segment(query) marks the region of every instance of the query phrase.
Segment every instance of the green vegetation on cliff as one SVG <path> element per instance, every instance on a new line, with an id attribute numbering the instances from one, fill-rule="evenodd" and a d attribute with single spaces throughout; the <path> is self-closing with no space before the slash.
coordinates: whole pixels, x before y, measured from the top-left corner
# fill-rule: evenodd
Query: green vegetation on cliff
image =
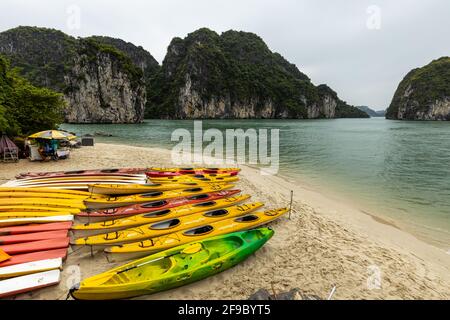
<path id="1" fill-rule="evenodd" d="M 179 110 L 179 100 L 180 90 L 189 86 L 189 90 L 195 91 L 203 101 L 220 100 L 229 101 L 230 106 L 237 105 L 244 105 L 250 101 L 257 101 L 257 107 L 263 107 L 269 102 L 275 106 L 275 117 L 308 118 L 308 106 L 323 104 L 320 89 L 312 84 L 308 77 L 277 53 L 273 53 L 259 36 L 249 32 L 227 31 L 220 35 L 204 27 L 188 35 L 185 39 L 174 38 L 170 44 L 160 72 L 153 78 L 148 95 L 148 101 L 147 117 L 176 118 Z M 344 107 L 340 111 L 340 116 L 352 115 L 368 116 L 354 108 L 341 102 Z"/>
<path id="2" fill-rule="evenodd" d="M 62 111 L 64 104 L 61 94 L 56 93 L 49 89 L 35 87 L 26 80 L 17 74 L 17 70 L 11 69 L 6 58 L 0 55 L 0 131 L 12 135 L 16 135 L 27 134 L 47 129 L 52 129 L 62 122 Z"/>
<path id="3" fill-rule="evenodd" d="M 450 100 L 450 57 L 443 57 L 433 61 L 429 64 L 421 68 L 414 69 L 409 72 L 400 83 L 395 93 L 392 101 L 385 116 L 389 119 L 408 119 L 412 120 L 416 119 L 423 120 L 423 115 L 428 113 L 430 106 L 434 104 L 438 101 Z M 442 115 L 444 119 L 446 115 Z"/>
<path id="4" fill-rule="evenodd" d="M 134 81 L 140 80 L 144 74 L 148 77 L 152 76 L 157 70 L 159 66 L 155 59 L 146 51 L 142 48 L 118 39 L 97 36 L 77 39 L 57 30 L 46 28 L 21 26 L 0 33 L 0 53 L 5 55 L 10 59 L 12 67 L 17 67 L 22 75 L 35 85 L 50 88 L 59 92 L 70 90 L 64 78 L 74 66 L 78 54 L 86 54 L 93 60 L 98 53 L 107 53 L 118 60 Z"/>
<path id="5" fill-rule="evenodd" d="M 75 52 L 76 44 L 77 40 L 57 30 L 44 28 L 32 27 L 22 27 L 22 26 L 0 33 L 0 53 L 6 55 L 11 62 L 11 66 L 20 68 L 20 73 L 32 83 L 37 86 L 46 87 L 62 92 L 65 88 L 64 79 L 64 74 L 72 68 L 72 58 Z"/>
<path id="6" fill-rule="evenodd" d="M 77 95 L 83 81 L 95 81 L 101 61 L 115 68 L 117 74 L 124 71 L 128 74 L 134 88 L 141 88 L 144 83 L 147 93 L 146 116 L 153 118 L 221 117 L 306 118 L 367 117 L 365 113 L 339 99 L 336 93 L 326 86 L 315 86 L 306 75 L 279 54 L 272 52 L 260 37 L 249 32 L 227 31 L 220 35 L 206 28 L 200 29 L 183 38 L 173 38 L 162 66 L 143 48 L 117 38 L 98 36 L 76 39 L 57 30 L 33 27 L 19 27 L 0 33 L 0 53 L 8 56 L 13 67 L 18 67 L 19 72 L 34 85 L 48 88 L 85 101 L 102 99 L 102 93 L 85 91 L 83 96 Z M 146 101 L 141 90 L 134 90 L 134 95 L 141 94 L 138 101 Z M 70 102 L 66 110 L 74 110 Z M 115 81 L 114 76 L 107 81 Z M 90 87 L 96 86 L 91 82 Z"/>
<path id="7" fill-rule="evenodd" d="M 146 81 L 152 77 L 160 68 L 159 64 L 150 53 L 141 47 L 125 41 L 120 39 L 110 37 L 102 36 L 92 36 L 87 38 L 95 41 L 95 42 L 113 47 L 120 51 L 125 55 L 130 58 L 134 65 L 141 70 L 143 74 Z"/>

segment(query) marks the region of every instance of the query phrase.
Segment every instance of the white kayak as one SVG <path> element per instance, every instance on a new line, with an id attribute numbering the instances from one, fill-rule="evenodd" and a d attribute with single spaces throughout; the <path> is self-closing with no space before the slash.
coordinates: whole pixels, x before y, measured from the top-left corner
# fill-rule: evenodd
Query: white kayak
<path id="1" fill-rule="evenodd" d="M 83 181 L 67 181 L 45 182 L 41 182 L 22 184 L 16 184 L 15 181 L 12 181 L 2 185 L 4 187 L 13 187 L 18 188 L 22 187 L 31 188 L 45 188 L 58 189 L 77 190 L 81 190 L 88 191 L 88 186 L 92 184 L 126 184 L 124 185 L 133 184 L 146 184 L 146 179 L 140 180 L 105 180 L 101 181 L 93 180 L 87 181 L 89 180 Z"/>
<path id="2" fill-rule="evenodd" d="M 12 277 L 21 276 L 34 273 L 47 271 L 55 269 L 62 269 L 62 258 L 56 258 L 54 259 L 49 259 L 30 262 L 13 265 L 4 267 L 0 267 L 0 279 L 10 278 Z"/>
<path id="3" fill-rule="evenodd" d="M 19 294 L 49 286 L 57 284 L 60 282 L 60 277 L 61 273 L 59 269 L 53 270 L 31 274 L 23 276 L 16 277 L 9 279 L 0 281 L 0 298 L 2 298 Z"/>
<path id="4" fill-rule="evenodd" d="M 75 216 L 71 215 L 61 215 L 59 216 L 35 217 L 24 217 L 20 218 L 4 219 L 0 219 L 0 227 L 12 226 L 19 225 L 37 223 L 43 223 L 60 222 L 73 221 Z"/>

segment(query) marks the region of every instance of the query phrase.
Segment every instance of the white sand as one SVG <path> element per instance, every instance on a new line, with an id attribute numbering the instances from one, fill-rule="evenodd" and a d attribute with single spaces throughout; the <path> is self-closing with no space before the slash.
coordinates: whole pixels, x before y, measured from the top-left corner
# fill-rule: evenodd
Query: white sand
<path id="1" fill-rule="evenodd" d="M 443 250 L 428 244 L 378 218 L 373 218 L 352 205 L 301 185 L 288 182 L 278 176 L 260 176 L 259 170 L 244 166 L 238 188 L 253 195 L 252 201 L 263 201 L 268 209 L 288 205 L 291 190 L 295 190 L 292 218 L 285 217 L 270 225 L 276 232 L 274 237 L 258 252 L 243 263 L 218 275 L 187 286 L 154 295 L 141 297 L 141 299 L 244 299 L 260 288 L 271 290 L 271 284 L 278 291 L 286 291 L 293 288 L 299 288 L 304 292 L 326 297 L 331 288 L 336 285 L 335 299 L 450 299 L 450 255 Z M 13 178 L 17 173 L 27 171 L 47 171 L 115 167 L 170 166 L 170 152 L 166 150 L 103 144 L 98 144 L 94 147 L 87 147 L 74 151 L 71 158 L 63 161 L 42 163 L 23 160 L 14 164 L 0 164 L 0 182 Z M 81 269 L 81 279 L 112 268 L 101 252 L 91 257 L 89 251 L 83 249 L 70 254 L 64 266 L 62 282 L 57 286 L 18 296 L 17 299 L 64 299 L 71 282 L 76 281 L 77 271 Z M 373 276 L 379 270 L 380 277 Z"/>

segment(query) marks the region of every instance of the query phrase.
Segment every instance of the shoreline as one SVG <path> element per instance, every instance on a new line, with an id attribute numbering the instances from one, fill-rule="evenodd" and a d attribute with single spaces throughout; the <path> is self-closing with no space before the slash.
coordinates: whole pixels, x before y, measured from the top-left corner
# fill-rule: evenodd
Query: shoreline
<path id="1" fill-rule="evenodd" d="M 283 291 L 298 287 L 305 292 L 325 297 L 333 285 L 337 285 L 335 299 L 450 299 L 450 255 L 443 250 L 419 239 L 388 221 L 333 198 L 298 183 L 293 183 L 281 176 L 260 176 L 258 168 L 242 165 L 241 180 L 236 186 L 252 196 L 251 201 L 263 201 L 268 209 L 289 205 L 290 190 L 294 190 L 293 212 L 290 220 L 286 217 L 272 224 L 276 234 L 265 247 L 244 263 L 223 273 L 188 286 L 141 298 L 148 299 L 244 299 L 260 288 L 270 289 L 272 282 L 276 290 Z M 0 166 L 0 183 L 23 171 L 53 171 L 57 170 L 125 166 L 170 166 L 170 149 L 154 148 L 97 143 L 95 147 L 85 147 L 75 150 L 70 159 L 57 162 L 36 163 L 25 160 Z M 63 280 L 59 286 L 40 290 L 17 298 L 46 299 L 57 299 L 66 291 L 65 282 L 71 276 L 65 272 L 73 265 L 81 267 L 82 279 L 115 266 L 107 263 L 101 253 L 90 258 L 89 253 L 82 250 L 69 255 L 63 273 Z M 380 272 L 381 288 L 372 288 L 369 283 L 373 277 L 374 268 Z"/>

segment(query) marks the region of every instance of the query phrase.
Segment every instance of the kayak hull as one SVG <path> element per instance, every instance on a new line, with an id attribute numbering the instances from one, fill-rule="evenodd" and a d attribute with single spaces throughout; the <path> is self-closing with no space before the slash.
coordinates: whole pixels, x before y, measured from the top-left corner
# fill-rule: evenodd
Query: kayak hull
<path id="1" fill-rule="evenodd" d="M 181 217 L 201 212 L 224 208 L 238 204 L 250 198 L 250 195 L 241 195 L 212 201 L 166 209 L 157 210 L 137 215 L 95 223 L 90 223 L 75 225 L 72 227 L 71 232 L 74 238 L 84 237 L 118 231 L 143 225 Z"/>
<path id="2" fill-rule="evenodd" d="M 169 209 L 186 205 L 192 205 L 229 197 L 240 193 L 240 190 L 223 190 L 223 191 L 207 193 L 194 196 L 174 198 L 162 200 L 163 201 L 158 200 L 146 203 L 132 205 L 96 211 L 90 212 L 81 212 L 76 215 L 77 220 L 81 222 L 88 223 L 118 219 L 165 209 Z"/>
<path id="3" fill-rule="evenodd" d="M 46 251 L 50 250 L 68 248 L 70 239 L 67 236 L 62 238 L 56 238 L 44 240 L 26 242 L 14 244 L 2 245 L 0 247 L 3 251 L 10 255 L 15 255 L 22 254 L 39 251 Z"/>
<path id="4" fill-rule="evenodd" d="M 16 176 L 17 179 L 21 179 L 29 177 L 29 178 L 36 177 L 62 177 L 79 176 L 100 175 L 123 174 L 143 174 L 148 170 L 145 168 L 114 168 L 110 169 L 106 169 L 84 170 L 64 171 L 50 172 L 32 172 L 22 173 Z"/>
<path id="5" fill-rule="evenodd" d="M 64 260 L 67 256 L 67 248 L 62 248 L 64 249 L 59 249 L 35 252 L 18 255 L 14 255 L 9 259 L 0 263 L 0 267 L 4 267 L 19 264 L 36 261 L 43 260 L 51 259 L 60 258 Z"/>
<path id="6" fill-rule="evenodd" d="M 259 202 L 228 207 L 220 209 L 200 212 L 180 217 L 176 217 L 172 219 L 146 224 L 140 226 L 104 234 L 95 235 L 88 237 L 71 240 L 71 244 L 82 246 L 93 246 L 96 248 L 115 245 L 120 245 L 132 242 L 140 241 L 160 236 L 219 221 L 248 214 L 262 207 L 263 203 Z"/>
<path id="7" fill-rule="evenodd" d="M 68 230 L 59 230 L 55 231 L 49 231 L 41 232 L 29 233 L 14 235 L 0 236 L 0 245 L 5 245 L 10 244 L 27 242 L 34 241 L 54 239 L 63 238 L 67 237 L 68 233 Z"/>
<path id="8" fill-rule="evenodd" d="M 41 224 L 35 224 L 20 226 L 16 226 L 10 227 L 0 228 L 0 236 L 10 235 L 14 235 L 28 233 L 42 232 L 62 230 L 67 230 L 71 228 L 73 222 L 69 221 L 67 222 L 60 222 Z"/>
<path id="9" fill-rule="evenodd" d="M 240 217 L 227 219 L 181 231 L 172 233 L 142 241 L 109 247 L 104 250 L 106 254 L 108 261 L 112 262 L 123 261 L 140 258 L 152 254 L 194 241 L 200 241 L 209 237 L 220 236 L 232 232 L 236 232 L 256 228 L 264 225 L 279 218 L 289 211 L 285 208 L 274 210 L 270 210 L 248 214 Z"/>
<path id="10" fill-rule="evenodd" d="M 60 283 L 60 270 L 51 270 L 47 271 L 38 273 L 22 276 L 0 281 L 0 298 L 3 298 L 11 296 L 46 287 Z"/>
<path id="11" fill-rule="evenodd" d="M 124 196 L 120 197 L 98 198 L 95 197 L 86 199 L 84 202 L 87 208 L 95 210 L 98 209 L 113 208 L 136 204 L 149 202 L 157 200 L 163 200 L 198 195 L 206 193 L 215 192 L 230 189 L 235 186 L 231 184 L 213 184 L 203 187 L 199 187 L 159 192 L 148 193 L 140 195 Z"/>
<path id="12" fill-rule="evenodd" d="M 0 228 L 11 226 L 15 226 L 27 224 L 45 224 L 55 222 L 72 222 L 74 218 L 73 215 L 61 215 L 63 216 L 59 216 L 37 217 L 26 217 L 10 219 L 0 219 Z"/>
<path id="13" fill-rule="evenodd" d="M 32 262 L 23 263 L 0 268 L 0 279 L 2 279 L 19 276 L 56 269 L 62 269 L 62 258 L 56 258 L 54 259 L 40 260 Z"/>

